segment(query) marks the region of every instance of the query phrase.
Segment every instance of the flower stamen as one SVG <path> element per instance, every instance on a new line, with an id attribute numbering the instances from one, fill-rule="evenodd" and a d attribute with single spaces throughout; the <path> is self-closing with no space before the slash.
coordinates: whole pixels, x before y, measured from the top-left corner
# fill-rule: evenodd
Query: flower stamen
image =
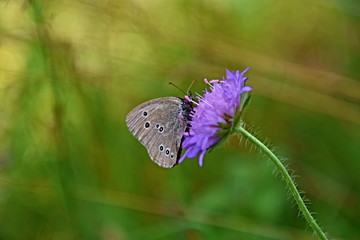
<path id="1" fill-rule="evenodd" d="M 194 105 L 198 106 L 198 103 L 196 102 L 190 97 L 186 95 L 185 94 L 184 99 L 189 102 L 194 104 Z"/>

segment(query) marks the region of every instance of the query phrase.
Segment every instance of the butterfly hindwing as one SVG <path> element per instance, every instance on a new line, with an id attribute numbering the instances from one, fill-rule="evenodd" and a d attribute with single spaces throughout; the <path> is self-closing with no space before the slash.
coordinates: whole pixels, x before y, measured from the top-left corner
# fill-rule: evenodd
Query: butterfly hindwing
<path id="1" fill-rule="evenodd" d="M 160 166 L 167 168 L 172 167 L 176 165 L 181 145 L 182 134 L 185 130 L 187 125 L 186 119 L 182 117 L 183 111 L 183 100 L 175 97 L 165 97 L 151 100 L 138 106 L 127 115 L 126 122 L 128 127 L 131 132 L 147 149 L 148 153 L 152 160 Z"/>

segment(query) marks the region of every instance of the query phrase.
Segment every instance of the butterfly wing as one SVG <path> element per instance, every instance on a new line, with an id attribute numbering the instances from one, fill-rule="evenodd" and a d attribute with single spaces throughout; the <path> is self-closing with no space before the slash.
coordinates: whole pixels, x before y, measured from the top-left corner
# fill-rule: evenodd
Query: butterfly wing
<path id="1" fill-rule="evenodd" d="M 151 100 L 138 106 L 127 115 L 126 122 L 130 131 L 146 148 L 151 159 L 160 166 L 166 168 L 170 168 L 176 165 L 178 156 L 181 150 L 181 140 L 183 136 L 182 134 L 185 130 L 187 125 L 186 119 L 182 117 L 183 111 L 183 100 L 175 97 L 165 97 Z"/>

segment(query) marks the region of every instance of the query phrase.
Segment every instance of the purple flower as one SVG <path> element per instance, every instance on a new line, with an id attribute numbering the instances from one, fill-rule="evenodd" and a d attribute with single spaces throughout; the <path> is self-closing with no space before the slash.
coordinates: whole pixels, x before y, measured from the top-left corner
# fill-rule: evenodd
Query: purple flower
<path id="1" fill-rule="evenodd" d="M 202 166 L 204 156 L 207 150 L 215 144 L 219 142 L 222 138 L 228 134 L 234 122 L 240 115 L 242 109 L 241 109 L 245 97 L 243 93 L 251 91 L 251 87 L 244 85 L 247 78 L 242 75 L 250 68 L 248 67 L 243 72 L 237 71 L 226 71 L 226 78 L 219 80 L 204 81 L 210 85 L 210 91 L 206 90 L 203 96 L 199 95 L 198 97 L 198 105 L 196 106 L 191 114 L 192 120 L 189 122 L 190 126 L 189 131 L 184 133 L 184 139 L 181 147 L 187 150 L 179 160 L 179 164 L 186 158 L 193 158 L 199 156 L 199 165 Z"/>

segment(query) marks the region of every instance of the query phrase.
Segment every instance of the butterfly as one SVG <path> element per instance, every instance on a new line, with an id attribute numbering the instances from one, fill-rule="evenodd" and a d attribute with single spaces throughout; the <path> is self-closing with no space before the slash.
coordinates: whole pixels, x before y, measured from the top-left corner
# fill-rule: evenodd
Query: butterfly
<path id="1" fill-rule="evenodd" d="M 174 97 L 163 97 L 148 101 L 134 108 L 126 117 L 126 124 L 132 134 L 145 146 L 152 161 L 164 168 L 170 168 L 175 166 L 181 154 L 181 145 L 183 137 L 183 133 L 188 129 L 188 122 L 191 118 L 190 115 L 193 109 L 192 102 L 185 99 Z"/>

